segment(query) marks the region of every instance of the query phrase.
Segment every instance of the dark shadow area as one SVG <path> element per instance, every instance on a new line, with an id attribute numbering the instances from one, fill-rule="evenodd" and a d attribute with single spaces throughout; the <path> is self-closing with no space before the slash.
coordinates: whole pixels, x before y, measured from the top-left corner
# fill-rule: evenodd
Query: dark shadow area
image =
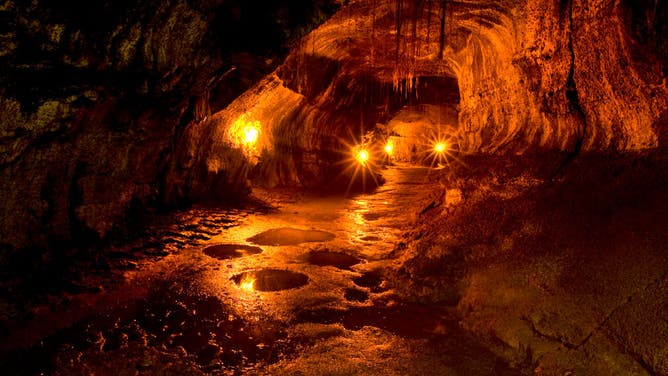
<path id="1" fill-rule="evenodd" d="M 279 324 L 266 320 L 247 322 L 215 297 L 189 293 L 189 281 L 164 281 L 141 299 L 133 300 L 83 319 L 73 326 L 47 337 L 31 348 L 2 354 L 0 360 L 4 374 L 21 375 L 48 374 L 77 374 L 81 372 L 100 374 L 147 373 L 154 374 L 162 372 L 177 374 L 188 374 L 213 371 L 240 372 L 245 368 L 260 363 L 273 363 L 279 360 L 285 352 L 293 348 Z"/>

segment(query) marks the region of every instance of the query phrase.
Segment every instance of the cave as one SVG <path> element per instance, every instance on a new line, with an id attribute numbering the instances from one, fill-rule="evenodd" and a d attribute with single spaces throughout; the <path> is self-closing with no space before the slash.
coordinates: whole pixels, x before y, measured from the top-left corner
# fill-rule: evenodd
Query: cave
<path id="1" fill-rule="evenodd" d="M 0 1 L 0 367 L 8 375 L 134 374 L 436 375 L 668 375 L 668 2 L 654 0 L 180 0 L 28 1 Z"/>

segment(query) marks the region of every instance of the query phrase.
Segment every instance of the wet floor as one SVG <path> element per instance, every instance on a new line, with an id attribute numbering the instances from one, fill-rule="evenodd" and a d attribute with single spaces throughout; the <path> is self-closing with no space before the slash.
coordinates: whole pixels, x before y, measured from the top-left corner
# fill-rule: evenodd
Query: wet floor
<path id="1" fill-rule="evenodd" d="M 204 224 L 207 229 L 206 239 L 167 250 L 162 258 L 123 272 L 123 281 L 92 295 L 84 306 L 69 308 L 80 313 L 60 321 L 61 330 L 47 327 L 45 337 L 28 349 L 13 352 L 3 368 L 17 374 L 154 374 L 158 373 L 195 374 L 458 374 L 491 375 L 516 373 L 459 328 L 456 318 L 448 307 L 420 304 L 402 299 L 394 293 L 390 273 L 398 265 L 392 251 L 405 246 L 403 237 L 417 216 L 433 200 L 428 169 L 419 167 L 394 166 L 383 172 L 387 182 L 374 193 L 350 197 L 303 197 L 297 200 L 278 200 L 278 208 L 263 214 L 249 214 L 234 224 L 205 222 L 187 230 L 197 232 Z"/>

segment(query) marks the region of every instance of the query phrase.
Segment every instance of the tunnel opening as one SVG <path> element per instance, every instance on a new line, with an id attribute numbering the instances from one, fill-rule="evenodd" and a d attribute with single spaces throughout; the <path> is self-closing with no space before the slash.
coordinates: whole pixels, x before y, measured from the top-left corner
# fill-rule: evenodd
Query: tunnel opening
<path id="1" fill-rule="evenodd" d="M 80 10 L 112 14 L 100 23 L 48 0 L 8 1 L 0 7 L 0 83 L 0 338 L 0 366 L 14 373 L 105 373 L 416 374 L 650 374 L 667 374 L 665 309 L 668 305 L 665 188 L 668 184 L 667 6 L 657 1 L 556 1 L 334 0 L 257 2 L 180 0 L 111 1 Z"/>

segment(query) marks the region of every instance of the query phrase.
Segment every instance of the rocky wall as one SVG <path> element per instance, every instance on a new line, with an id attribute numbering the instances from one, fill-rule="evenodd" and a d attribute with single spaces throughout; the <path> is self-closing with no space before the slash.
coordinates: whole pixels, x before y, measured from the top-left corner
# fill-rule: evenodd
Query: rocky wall
<path id="1" fill-rule="evenodd" d="M 461 132 L 467 150 L 491 152 L 505 150 L 520 152 L 537 149 L 586 150 L 633 150 L 659 147 L 659 134 L 665 127 L 664 113 L 668 99 L 664 68 L 666 60 L 665 48 L 657 48 L 665 37 L 665 28 L 657 27 L 667 16 L 665 6 L 656 2 L 574 1 L 509 3 L 493 8 L 482 2 L 455 3 L 452 18 L 454 23 L 469 34 L 465 47 L 453 57 L 462 91 Z"/>
<path id="2" fill-rule="evenodd" d="M 199 121 L 223 107 L 276 66 L 292 43 L 313 26 L 327 18 L 340 5 L 335 1 L 271 2 L 224 0 L 170 1 L 128 0 L 95 2 L 15 1 L 0 1 L 0 164 L 0 247 L 3 261 L 17 250 L 30 247 L 58 249 L 102 239 L 137 222 L 148 208 L 162 208 L 180 205 L 189 200 L 174 201 L 166 192 L 165 175 L 177 149 L 184 145 L 177 142 L 187 124 Z M 228 180 L 221 180 L 215 188 L 220 195 L 235 195 L 234 188 L 227 189 Z M 43 253 L 35 251 L 34 256 L 39 259 Z"/>
<path id="3" fill-rule="evenodd" d="M 279 136 L 264 142 L 269 146 L 255 174 L 259 181 L 307 185 L 328 180 L 325 172 L 338 167 L 327 159 L 344 157 L 331 153 L 332 149 L 346 154 L 345 145 L 324 142 L 328 139 L 347 139 L 349 143 L 361 142 L 361 135 L 375 128 L 386 135 L 392 134 L 392 119 L 398 115 L 411 117 L 410 111 L 426 104 L 450 108 L 460 113 L 451 144 L 463 153 L 530 153 L 557 150 L 577 154 L 580 150 L 599 151 L 605 150 L 626 151 L 659 147 L 665 130 L 667 91 L 665 80 L 666 50 L 662 43 L 666 36 L 662 21 L 666 16 L 665 6 L 654 2 L 633 3 L 608 1 L 587 2 L 555 1 L 532 2 L 360 0 L 352 2 L 294 47 L 288 59 L 273 75 L 282 87 L 303 99 L 282 103 L 275 113 L 300 115 L 283 116 L 279 122 L 266 117 L 263 124 Z M 273 90 L 256 89 L 254 102 L 272 101 Z M 271 175 L 275 165 L 283 165 L 282 179 Z M 204 127 L 230 127 L 229 120 Z M 215 153 L 201 158 L 200 165 L 215 157 Z M 453 124 L 431 124 L 436 128 Z M 445 16 L 441 33 L 441 16 Z"/>

